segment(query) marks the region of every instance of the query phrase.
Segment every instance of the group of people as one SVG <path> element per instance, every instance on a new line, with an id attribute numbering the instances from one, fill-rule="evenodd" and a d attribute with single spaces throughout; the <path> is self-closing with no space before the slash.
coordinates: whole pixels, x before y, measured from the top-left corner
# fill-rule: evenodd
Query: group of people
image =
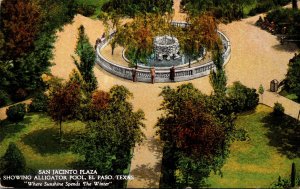
<path id="1" fill-rule="evenodd" d="M 97 38 L 97 40 L 96 40 L 94 48 L 96 49 L 99 43 L 102 43 L 105 39 L 105 33 L 103 33 L 101 37 L 102 38 Z"/>
<path id="2" fill-rule="evenodd" d="M 264 19 L 260 16 L 258 21 L 256 23 L 257 26 L 259 26 L 263 29 L 267 30 L 272 33 L 274 34 L 276 30 L 276 24 L 272 21 L 273 22 L 268 22 L 270 21 L 266 18 Z"/>
<path id="3" fill-rule="evenodd" d="M 156 72 L 155 74 L 155 69 L 153 66 L 150 68 L 151 82 L 153 85 L 155 81 Z M 137 64 L 132 70 L 132 81 L 135 82 L 137 81 Z M 174 82 L 175 80 L 175 68 L 173 65 L 170 69 L 170 80 Z"/>

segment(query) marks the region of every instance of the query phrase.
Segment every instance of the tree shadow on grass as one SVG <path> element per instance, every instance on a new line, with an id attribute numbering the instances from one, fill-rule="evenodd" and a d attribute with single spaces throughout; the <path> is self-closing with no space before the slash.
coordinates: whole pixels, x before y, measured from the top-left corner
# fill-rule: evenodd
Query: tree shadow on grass
<path id="1" fill-rule="evenodd" d="M 0 142 L 2 142 L 5 138 L 9 138 L 14 136 L 14 135 L 18 133 L 22 130 L 29 124 L 31 123 L 31 116 L 26 116 L 23 121 L 16 123 L 11 122 L 6 119 L 7 120 L 4 120 L 0 121 Z"/>
<path id="2" fill-rule="evenodd" d="M 251 115 L 255 113 L 255 108 L 254 110 L 250 110 L 242 112 L 239 112 L 238 115 L 240 116 L 244 116 Z"/>
<path id="3" fill-rule="evenodd" d="M 75 134 L 76 133 L 63 133 L 63 138 L 64 139 L 60 140 L 58 128 L 46 128 L 48 129 L 44 129 L 36 130 L 32 132 L 25 135 L 22 139 L 23 142 L 33 148 L 36 152 L 41 154 L 42 155 L 53 154 L 57 154 L 70 151 L 70 144 Z"/>
<path id="4" fill-rule="evenodd" d="M 290 159 L 300 157 L 300 122 L 297 120 L 289 116 L 285 115 L 278 117 L 275 116 L 271 114 L 269 115 L 263 119 L 264 124 L 264 128 L 265 127 L 269 129 L 266 135 L 270 140 L 269 145 L 276 147 L 279 152 L 285 155 Z"/>

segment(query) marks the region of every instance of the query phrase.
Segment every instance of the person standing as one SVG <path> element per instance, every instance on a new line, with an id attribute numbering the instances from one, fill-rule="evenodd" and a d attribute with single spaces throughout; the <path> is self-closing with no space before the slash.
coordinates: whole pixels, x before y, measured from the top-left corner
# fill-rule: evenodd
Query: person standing
<path id="1" fill-rule="evenodd" d="M 134 66 L 136 67 L 132 69 L 132 81 L 135 82 L 137 81 L 137 66 Z"/>
<path id="2" fill-rule="evenodd" d="M 154 84 L 155 76 L 155 68 L 152 66 L 150 70 L 151 80 L 152 84 Z"/>
<path id="3" fill-rule="evenodd" d="M 170 69 L 170 80 L 174 82 L 175 78 L 175 68 L 173 65 Z"/>

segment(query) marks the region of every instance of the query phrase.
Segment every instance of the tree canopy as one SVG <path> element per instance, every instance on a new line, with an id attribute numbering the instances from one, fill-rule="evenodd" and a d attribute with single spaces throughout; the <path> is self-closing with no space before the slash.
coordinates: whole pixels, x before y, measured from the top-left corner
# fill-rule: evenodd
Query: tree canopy
<path id="1" fill-rule="evenodd" d="M 0 173 L 1 177 L 4 175 L 22 175 L 26 174 L 26 162 L 24 157 L 22 153 L 15 143 L 10 143 L 4 155 L 0 160 Z M 20 187 L 24 186 L 24 182 L 23 181 L 9 180 L 2 180 L 1 183 L 4 186 L 9 187 L 13 186 L 14 187 Z"/>
<path id="2" fill-rule="evenodd" d="M 62 135 L 62 122 L 69 119 L 73 119 L 77 117 L 80 112 L 80 105 L 82 97 L 81 92 L 81 88 L 80 83 L 76 82 L 78 81 L 71 80 L 68 82 L 62 83 L 58 83 L 54 86 L 51 89 L 49 94 L 48 109 L 48 113 L 54 121 L 55 121 L 59 124 L 60 128 L 60 138 Z"/>
<path id="3" fill-rule="evenodd" d="M 186 27 L 178 27 L 171 24 L 172 16 L 171 14 L 160 15 L 154 14 L 149 14 L 145 15 L 140 15 L 135 17 L 133 21 L 122 26 L 117 26 L 113 42 L 125 47 L 127 52 L 125 54 L 132 63 L 140 62 L 146 64 L 147 60 L 153 52 L 153 41 L 155 36 L 169 35 L 175 37 L 179 40 L 180 48 L 185 54 L 191 55 L 197 57 L 203 52 L 203 46 L 208 50 L 212 50 L 217 43 L 219 46 L 221 41 L 217 32 L 217 24 L 215 19 L 210 14 L 204 14 L 189 18 L 187 21 L 188 23 Z"/>
<path id="4" fill-rule="evenodd" d="M 53 52 L 52 54 L 53 45 L 55 38 L 55 30 L 63 25 L 63 24 L 72 20 L 75 13 L 73 5 L 73 0 L 65 0 L 59 1 L 51 0 L 47 1 L 37 0 L 26 0 L 22 1 L 14 0 L 2 0 L 1 5 L 0 14 L 1 18 L 0 23 L 0 72 L 1 76 L 0 83 L 0 89 L 7 96 L 13 100 L 12 98 L 16 92 L 22 90 L 29 94 L 42 89 L 44 86 L 41 79 L 41 75 L 49 72 L 49 68 L 52 64 Z"/>
<path id="5" fill-rule="evenodd" d="M 232 103 L 233 108 L 236 112 L 240 112 L 254 110 L 258 104 L 259 100 L 259 96 L 256 92 L 256 89 L 252 88 L 249 88 L 245 86 L 238 81 L 235 81 L 232 86 L 230 86 L 228 90 L 228 94 L 229 98 Z"/>
<path id="6" fill-rule="evenodd" d="M 299 54 L 295 56 L 290 60 L 288 69 L 284 83 L 285 84 L 284 87 L 286 90 L 297 95 L 297 96 L 299 100 L 300 94 L 300 56 Z"/>
<path id="7" fill-rule="evenodd" d="M 144 137 L 141 129 L 145 126 L 142 121 L 144 120 L 144 115 L 143 111 L 139 110 L 135 112 L 133 110 L 132 104 L 127 101 L 133 96 L 126 87 L 117 85 L 112 87 L 109 93 L 101 91 L 95 91 L 93 94 L 93 98 L 90 107 L 93 111 L 90 112 L 89 119 L 84 133 L 76 141 L 73 148 L 76 152 L 84 156 L 84 160 L 81 165 L 87 168 L 96 169 L 99 174 L 118 175 L 129 174 L 125 171 L 131 159 L 131 151 L 133 147 L 141 142 Z M 114 181 L 112 185 L 116 186 L 117 188 L 124 187 L 124 181 Z"/>
<path id="8" fill-rule="evenodd" d="M 227 83 L 227 79 L 223 65 L 224 63 L 224 59 L 221 52 L 222 52 L 218 46 L 217 44 L 214 53 L 214 57 L 213 59 L 216 69 L 211 70 L 211 72 L 209 78 L 210 78 L 210 82 L 214 90 L 214 93 L 220 95 L 225 95 L 227 89 L 226 86 Z"/>
<path id="9" fill-rule="evenodd" d="M 118 14 L 125 15 L 133 17 L 137 15 L 137 14 L 156 13 L 164 14 L 166 12 L 172 12 L 173 0 L 157 0 L 153 1 L 145 0 L 141 0 L 137 1 L 133 0 L 111 0 L 106 3 L 102 6 L 102 10 L 106 12 L 110 12 L 114 11 Z"/>
<path id="10" fill-rule="evenodd" d="M 85 29 L 83 25 L 81 25 L 78 29 L 78 38 L 75 52 L 79 57 L 80 61 L 73 57 L 74 61 L 75 64 L 80 72 L 85 83 L 85 89 L 90 92 L 96 89 L 97 87 L 97 81 L 95 76 L 93 70 L 95 63 L 95 53 L 93 48 L 89 41 L 88 37 L 85 33 Z"/>
<path id="11" fill-rule="evenodd" d="M 40 7 L 35 4 L 29 0 L 17 1 L 19 0 L 4 0 L 1 4 L 1 17 L 0 26 L 3 33 L 5 37 L 5 41 L 6 53 L 11 57 L 19 56 L 32 50 L 34 42 L 39 32 L 40 28 L 41 16 L 40 11 Z"/>
<path id="12" fill-rule="evenodd" d="M 169 166 L 174 168 L 173 176 L 174 176 L 178 186 L 184 187 L 187 186 L 198 187 L 203 186 L 203 181 L 209 174 L 211 170 L 220 170 L 228 153 L 228 148 L 230 135 L 229 131 L 221 119 L 213 114 L 211 109 L 209 97 L 194 88 L 192 84 L 185 84 L 173 89 L 169 87 L 164 87 L 161 94 L 164 99 L 160 109 L 164 111 L 164 113 L 159 119 L 157 124 L 159 137 L 164 141 L 164 146 L 168 152 L 168 156 L 173 158 L 174 164 Z M 234 123 L 230 125 L 234 128 Z"/>

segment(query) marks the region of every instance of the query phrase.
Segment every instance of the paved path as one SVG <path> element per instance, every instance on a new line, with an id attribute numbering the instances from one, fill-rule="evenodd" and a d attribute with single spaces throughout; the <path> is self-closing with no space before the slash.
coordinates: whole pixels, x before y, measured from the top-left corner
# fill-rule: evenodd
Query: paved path
<path id="1" fill-rule="evenodd" d="M 285 114 L 286 114 L 297 119 L 300 112 L 300 104 L 290 100 L 276 93 L 271 92 L 269 91 L 265 91 L 262 97 L 260 97 L 260 103 L 262 103 L 271 107 L 275 106 L 274 105 L 274 103 L 278 102 L 282 104 L 285 109 Z"/>

